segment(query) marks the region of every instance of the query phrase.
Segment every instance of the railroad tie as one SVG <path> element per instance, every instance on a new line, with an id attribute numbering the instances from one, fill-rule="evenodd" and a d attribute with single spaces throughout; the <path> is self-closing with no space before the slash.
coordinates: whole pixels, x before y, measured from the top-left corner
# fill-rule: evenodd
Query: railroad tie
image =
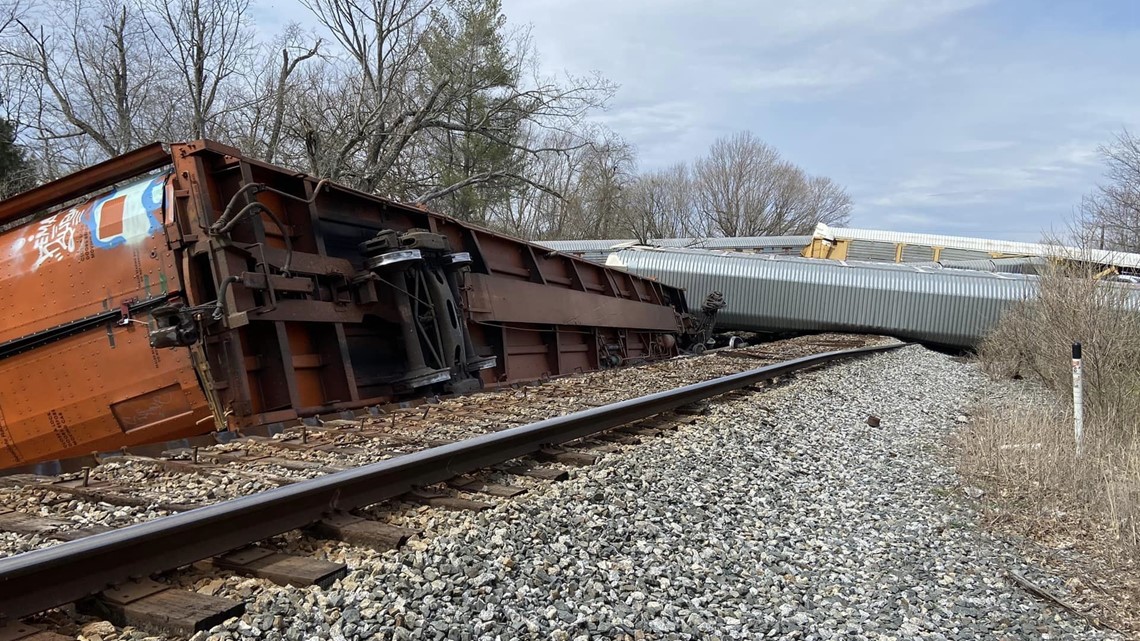
<path id="1" fill-rule="evenodd" d="M 594 465 L 597 461 L 597 455 L 563 449 L 559 448 L 548 447 L 542 449 L 537 453 L 538 457 L 542 459 L 555 461 L 569 465 L 580 466 L 587 466 Z"/>
<path id="2" fill-rule="evenodd" d="M 527 492 L 526 488 L 494 483 L 490 483 L 480 480 L 468 480 L 454 479 L 447 484 L 453 488 L 461 491 L 475 493 L 481 493 L 506 498 L 512 498 Z"/>
<path id="3" fill-rule="evenodd" d="M 281 553 L 258 546 L 252 546 L 213 558 L 214 566 L 246 576 L 268 580 L 279 585 L 302 587 L 313 585 L 326 589 L 339 579 L 347 575 L 347 565 L 314 558 Z"/>
<path id="4" fill-rule="evenodd" d="M 617 428 L 613 431 L 633 436 L 650 437 L 658 437 L 663 435 L 665 430 L 658 426 L 651 426 L 634 425 Z"/>
<path id="5" fill-rule="evenodd" d="M 39 627 L 21 622 L 20 620 L 5 624 L 0 624 L 0 641 L 72 641 L 73 637 L 63 635 L 50 631 L 46 631 Z"/>
<path id="6" fill-rule="evenodd" d="M 641 438 L 627 434 L 618 433 L 614 431 L 598 433 L 595 437 L 596 439 L 613 443 L 625 445 L 636 445 L 641 443 Z"/>
<path id="7" fill-rule="evenodd" d="M 90 501 L 107 503 L 111 505 L 133 507 L 150 507 L 171 512 L 179 512 L 191 510 L 202 506 L 197 504 L 163 502 L 152 499 L 131 494 L 131 489 L 101 481 L 84 485 L 82 479 L 73 481 L 63 481 L 46 486 L 44 489 L 81 498 Z"/>
<path id="8" fill-rule="evenodd" d="M 491 504 L 464 498 L 441 492 L 430 490 L 414 490 L 400 497 L 409 501 L 443 509 L 462 511 L 481 511 L 495 507 Z"/>
<path id="9" fill-rule="evenodd" d="M 419 535 L 418 531 L 375 521 L 343 512 L 338 512 L 310 526 L 307 530 L 318 537 L 339 540 L 352 544 L 372 548 L 380 551 L 397 549 L 405 544 L 411 537 Z"/>
<path id="10" fill-rule="evenodd" d="M 569 479 L 569 472 L 561 469 L 545 467 L 529 467 L 520 465 L 518 466 L 510 466 L 502 468 L 502 471 L 519 476 L 523 476 L 550 481 L 564 481 Z"/>
<path id="11" fill-rule="evenodd" d="M 231 617 L 241 616 L 245 611 L 245 602 L 207 595 L 181 589 L 147 579 L 125 582 L 94 597 L 77 602 L 77 606 L 80 613 L 103 617 L 120 627 L 131 626 L 150 631 L 169 631 L 188 636 L 200 631 L 207 630 Z"/>
<path id="12" fill-rule="evenodd" d="M 105 526 L 92 526 L 84 528 L 73 528 L 74 523 L 68 520 L 36 516 L 13 510 L 0 508 L 0 531 L 24 535 L 39 536 L 49 539 L 64 541 L 70 541 L 113 529 Z"/>

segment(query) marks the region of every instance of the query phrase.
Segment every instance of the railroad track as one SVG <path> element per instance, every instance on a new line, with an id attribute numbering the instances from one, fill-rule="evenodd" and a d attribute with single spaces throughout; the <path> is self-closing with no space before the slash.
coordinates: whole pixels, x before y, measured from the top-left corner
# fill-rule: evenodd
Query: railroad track
<path id="1" fill-rule="evenodd" d="M 371 518 L 383 514 L 371 506 L 394 500 L 465 510 L 490 507 L 472 495 L 510 496 L 526 489 L 527 478 L 552 479 L 564 473 L 563 466 L 590 462 L 597 452 L 560 448 L 563 444 L 605 450 L 675 426 L 680 418 L 667 412 L 835 359 L 898 346 L 874 337 L 812 336 L 627 369 L 562 378 L 542 385 L 456 398 L 378 416 L 325 421 L 266 438 L 247 439 L 194 451 L 174 451 L 163 457 L 122 456 L 104 459 L 97 467 L 59 477 L 9 476 L 0 492 L 0 527 L 6 558 L 0 559 L 0 617 L 7 625 L 0 638 L 17 639 L 37 634 L 37 625 L 58 625 L 44 611 L 79 600 L 81 609 L 115 621 L 191 633 L 240 612 L 241 604 L 176 588 L 209 576 L 212 568 L 196 566 L 180 579 L 154 583 L 148 577 L 213 557 L 216 568 L 275 582 L 325 585 L 344 575 L 345 567 L 326 561 L 281 553 L 274 545 L 248 546 L 303 527 L 307 533 L 374 547 L 396 547 L 417 531 Z M 444 492 L 430 487 L 447 482 Z M 36 614 L 27 625 L 19 619 Z"/>

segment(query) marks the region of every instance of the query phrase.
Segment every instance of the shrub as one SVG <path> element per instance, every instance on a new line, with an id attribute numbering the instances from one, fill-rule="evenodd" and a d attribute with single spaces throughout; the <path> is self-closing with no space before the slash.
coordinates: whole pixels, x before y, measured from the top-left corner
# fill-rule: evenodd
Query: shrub
<path id="1" fill-rule="evenodd" d="M 1102 280 L 1087 271 L 1055 268 L 1041 277 L 1038 297 L 1011 308 L 981 346 L 978 354 L 983 368 L 993 377 L 1025 378 L 1040 384 L 1041 402 L 1008 404 L 996 399 L 984 399 L 971 426 L 960 434 L 964 472 L 986 478 L 1000 491 L 1039 513 L 1074 515 L 1094 529 L 1112 532 L 1123 545 L 1140 550 L 1140 467 L 1140 343 L 1140 287 Z M 1071 342 L 1083 343 L 1085 439 L 1083 456 L 1077 457 L 1073 434 Z"/>
<path id="2" fill-rule="evenodd" d="M 1072 342 L 1079 341 L 1083 346 L 1084 396 L 1086 416 L 1120 432 L 1133 432 L 1140 414 L 1140 288 L 1130 284 L 1098 280 L 1092 272 L 1072 268 L 1055 267 L 1040 277 L 1038 296 L 1011 309 L 982 344 L 979 355 L 986 371 L 997 377 L 1029 378 L 1039 381 L 1058 396 L 1071 400 L 1072 378 L 1070 355 Z"/>

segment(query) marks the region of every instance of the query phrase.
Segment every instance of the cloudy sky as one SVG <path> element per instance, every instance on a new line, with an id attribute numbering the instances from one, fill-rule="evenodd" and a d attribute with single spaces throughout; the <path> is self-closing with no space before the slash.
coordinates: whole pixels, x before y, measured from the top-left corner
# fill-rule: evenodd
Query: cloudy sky
<path id="1" fill-rule="evenodd" d="M 1096 148 L 1124 127 L 1140 131 L 1140 0 L 502 0 L 510 24 L 531 26 L 543 69 L 549 73 L 598 71 L 621 86 L 603 121 L 639 149 L 642 165 L 648 169 L 699 156 L 719 136 L 747 128 L 810 172 L 829 176 L 846 186 L 856 202 L 852 226 L 1038 241 L 1043 230 L 1061 230 L 1080 198 L 1099 179 L 1101 168 Z"/>

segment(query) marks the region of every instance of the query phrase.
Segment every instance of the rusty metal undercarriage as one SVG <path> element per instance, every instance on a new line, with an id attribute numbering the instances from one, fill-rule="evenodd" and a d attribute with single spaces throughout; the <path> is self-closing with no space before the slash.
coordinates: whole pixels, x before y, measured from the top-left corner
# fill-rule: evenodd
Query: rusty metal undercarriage
<path id="1" fill-rule="evenodd" d="M 151 145 L 1 202 L 0 295 L 8 306 L 0 325 L 0 468 L 225 430 L 238 430 L 428 395 L 466 392 L 506 382 L 534 379 L 673 355 L 681 348 L 700 343 L 710 320 L 690 317 L 679 289 L 547 250 L 449 218 L 242 157 L 239 151 L 206 140 L 168 146 Z"/>

